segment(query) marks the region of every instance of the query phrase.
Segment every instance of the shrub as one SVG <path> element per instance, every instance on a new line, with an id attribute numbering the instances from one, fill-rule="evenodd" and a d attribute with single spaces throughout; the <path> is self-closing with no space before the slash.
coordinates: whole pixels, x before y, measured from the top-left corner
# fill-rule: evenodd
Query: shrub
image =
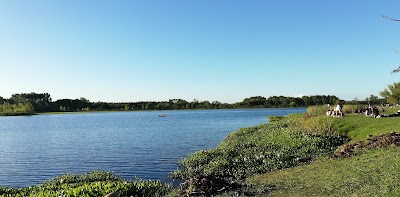
<path id="1" fill-rule="evenodd" d="M 269 121 L 270 122 L 274 122 L 279 121 L 285 118 L 284 116 L 267 116 L 267 118 Z"/>
<path id="2" fill-rule="evenodd" d="M 302 116 L 292 117 L 291 124 L 290 124 L 292 128 L 299 132 L 302 132 L 312 134 L 327 135 L 331 135 L 335 134 L 335 132 L 333 128 L 333 124 L 335 120 L 335 118 L 334 117 L 322 115 L 318 116 L 313 115 L 309 114 L 303 114 Z"/>
<path id="3" fill-rule="evenodd" d="M 58 177 L 39 185 L 25 188 L 16 188 L 0 187 L 0 196 L 44 196 L 48 197 L 55 196 L 82 196 L 93 197 L 104 196 L 109 193 L 115 192 L 121 196 L 166 196 L 173 188 L 171 185 L 158 181 L 152 181 L 136 179 L 132 181 L 128 181 L 121 178 L 117 177 L 111 173 L 102 171 L 96 171 L 91 173 L 82 175 L 65 175 Z"/>
<path id="4" fill-rule="evenodd" d="M 311 106 L 307 107 L 307 113 L 314 115 L 325 115 L 328 109 L 327 106 L 323 105 L 313 105 L 315 106 Z"/>
<path id="5" fill-rule="evenodd" d="M 191 191 L 198 191 L 205 182 L 192 182 L 196 180 L 210 179 L 210 181 L 216 182 L 215 178 L 220 182 L 226 182 L 221 187 L 229 186 L 252 175 L 295 166 L 311 161 L 320 155 L 328 153 L 335 149 L 340 145 L 344 143 L 344 139 L 337 135 L 319 135 L 303 132 L 299 132 L 289 127 L 288 118 L 279 121 L 275 121 L 267 125 L 262 125 L 255 127 L 242 129 L 229 135 L 217 148 L 204 151 L 199 151 L 192 154 L 180 161 L 180 168 L 171 174 L 171 177 L 186 180 L 191 180 L 190 184 Z"/>
<path id="6" fill-rule="evenodd" d="M 367 105 L 344 105 L 343 108 L 343 112 L 346 114 L 350 114 L 350 113 L 352 114 L 356 112 L 356 110 L 360 110 L 364 109 L 368 107 Z"/>

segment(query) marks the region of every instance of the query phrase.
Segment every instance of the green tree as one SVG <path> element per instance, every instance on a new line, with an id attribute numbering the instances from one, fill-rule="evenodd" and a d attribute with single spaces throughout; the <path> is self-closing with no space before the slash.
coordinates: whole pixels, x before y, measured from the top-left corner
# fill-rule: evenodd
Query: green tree
<path id="1" fill-rule="evenodd" d="M 22 103 L 12 104 L 6 103 L 1 105 L 0 106 L 0 111 L 1 113 L 16 114 L 22 114 L 20 113 L 29 114 L 33 114 L 33 105 L 29 103 Z"/>
<path id="2" fill-rule="evenodd" d="M 243 100 L 242 105 L 246 107 L 264 107 L 266 103 L 266 101 L 267 101 L 265 97 L 259 96 L 253 96 L 255 97 L 246 98 Z"/>
<path id="3" fill-rule="evenodd" d="M 152 110 L 156 109 L 156 103 L 154 102 L 148 102 L 145 106 L 145 110 Z"/>
<path id="4" fill-rule="evenodd" d="M 13 94 L 10 99 L 10 103 L 14 104 L 23 103 L 29 103 L 32 105 L 33 105 L 35 111 L 40 112 L 48 111 L 48 107 L 52 100 L 50 94 L 46 93 L 37 93 L 31 92 L 33 93 L 25 93 L 17 94 Z"/>
<path id="5" fill-rule="evenodd" d="M 59 109 L 61 111 L 67 111 L 66 107 L 64 106 L 60 106 Z"/>
<path id="6" fill-rule="evenodd" d="M 130 106 L 127 104 L 124 105 L 124 110 L 127 111 L 131 110 L 130 109 Z"/>
<path id="7" fill-rule="evenodd" d="M 201 106 L 206 109 L 210 109 L 211 107 L 211 103 L 210 102 L 206 100 L 206 101 L 201 102 Z"/>
<path id="8" fill-rule="evenodd" d="M 158 104 L 157 102 L 156 109 L 159 110 L 165 110 L 166 108 L 165 109 L 165 104 L 163 102 L 159 102 Z"/>
<path id="9" fill-rule="evenodd" d="M 371 95 L 367 98 L 366 99 L 367 103 L 373 105 L 380 103 L 379 102 L 379 98 L 377 96 Z"/>
<path id="10" fill-rule="evenodd" d="M 219 109 L 221 107 L 222 103 L 218 101 L 213 101 L 211 104 L 213 109 Z"/>
<path id="11" fill-rule="evenodd" d="M 186 100 L 180 99 L 170 99 L 169 102 L 172 103 L 172 108 L 175 109 L 186 109 L 186 106 L 188 102 Z"/>
<path id="12" fill-rule="evenodd" d="M 5 99 L 4 98 L 0 96 L 0 104 L 4 104 L 5 103 Z"/>
<path id="13" fill-rule="evenodd" d="M 393 83 L 393 85 L 388 85 L 388 88 L 383 90 L 384 91 L 380 92 L 380 96 L 381 96 L 386 99 L 386 101 L 390 103 L 391 104 L 398 104 L 400 101 L 400 82 L 396 83 Z"/>

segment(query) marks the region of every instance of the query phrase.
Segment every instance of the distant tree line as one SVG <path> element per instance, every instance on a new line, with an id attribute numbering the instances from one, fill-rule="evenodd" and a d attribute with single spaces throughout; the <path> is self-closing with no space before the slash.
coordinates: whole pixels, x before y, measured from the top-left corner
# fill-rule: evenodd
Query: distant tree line
<path id="1" fill-rule="evenodd" d="M 83 97 L 76 99 L 60 99 L 56 101 L 52 101 L 51 95 L 48 93 L 35 93 L 26 93 L 14 94 L 8 99 L 0 97 L 0 113 L 6 110 L 10 111 L 27 112 L 33 111 L 37 113 L 44 112 L 60 112 L 83 111 L 126 111 L 149 110 L 170 110 L 193 109 L 222 109 L 245 108 L 277 108 L 300 107 L 306 107 L 312 105 L 335 104 L 340 102 L 344 103 L 345 101 L 341 100 L 335 96 L 327 95 L 320 95 L 297 97 L 274 96 L 267 98 L 260 96 L 245 98 L 242 102 L 238 102 L 233 104 L 223 103 L 216 101 L 200 101 L 196 99 L 190 102 L 182 99 L 171 99 L 167 101 L 154 101 L 132 102 L 111 103 L 105 102 L 92 102 Z M 365 104 L 371 101 L 382 102 L 375 96 L 372 95 L 363 101 L 359 101 L 356 99 L 352 101 L 346 101 L 347 103 L 358 104 Z"/>

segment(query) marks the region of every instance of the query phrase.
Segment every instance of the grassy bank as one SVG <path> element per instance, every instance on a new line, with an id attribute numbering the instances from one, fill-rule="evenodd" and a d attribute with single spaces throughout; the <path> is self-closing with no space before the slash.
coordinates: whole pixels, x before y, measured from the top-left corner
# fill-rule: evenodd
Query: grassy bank
<path id="1" fill-rule="evenodd" d="M 293 115 L 286 118 L 278 117 L 270 117 L 270 124 L 262 125 L 256 127 L 244 128 L 230 134 L 217 148 L 204 151 L 199 151 L 188 156 L 180 162 L 180 168 L 171 174 L 173 178 L 185 180 L 184 184 L 181 188 L 181 195 L 200 194 L 211 195 L 209 194 L 227 193 L 233 195 L 232 191 L 241 190 L 243 194 L 250 191 L 243 190 L 243 187 L 247 187 L 244 183 L 245 179 L 254 175 L 308 164 L 322 155 L 329 154 L 339 146 L 347 142 L 347 138 L 324 129 L 326 122 L 333 122 L 334 119 L 324 117 L 300 114 L 302 115 Z M 322 127 L 322 131 L 317 130 Z"/>
<path id="2" fill-rule="evenodd" d="M 272 172 L 267 174 L 259 175 L 249 179 L 248 183 L 259 185 L 269 186 L 271 190 L 262 195 L 265 196 L 271 195 L 276 196 L 400 196 L 400 188 L 398 185 L 400 181 L 400 148 L 389 147 L 378 149 L 367 149 L 362 151 L 356 156 L 351 158 L 337 159 L 330 159 L 326 157 L 321 158 L 317 161 L 309 165 Z"/>
<path id="3" fill-rule="evenodd" d="M 246 184 L 251 184 L 261 188 L 267 188 L 269 189 L 259 196 L 364 196 L 400 196 L 400 191 L 398 184 L 400 181 L 400 172 L 398 172 L 400 165 L 400 149 L 396 147 L 400 144 L 399 139 L 389 142 L 387 138 L 382 138 L 379 146 L 367 146 L 364 144 L 371 144 L 377 141 L 376 136 L 396 132 L 400 132 L 400 117 L 395 117 L 374 119 L 363 115 L 346 115 L 345 117 L 339 118 L 335 118 L 331 126 L 333 131 L 347 136 L 352 140 L 346 144 L 352 147 L 360 147 L 352 152 L 353 157 L 345 158 L 332 159 L 327 156 L 322 157 L 308 165 L 295 167 L 258 175 L 248 179 Z M 391 109 L 389 113 L 393 113 L 399 109 Z M 307 124 L 305 120 L 303 124 Z"/>
<path id="4" fill-rule="evenodd" d="M 372 147 L 357 145 L 364 148 L 355 151 L 363 154 L 356 154 L 356 158 L 332 160 L 328 158 L 338 146 L 355 143 L 373 136 L 399 131 L 400 125 L 400 117 L 374 119 L 363 115 L 348 114 L 343 117 L 328 117 L 318 112 L 315 108 L 304 114 L 298 114 L 287 117 L 270 117 L 271 123 L 267 125 L 243 129 L 231 134 L 215 149 L 197 152 L 184 159 L 181 163 L 182 168 L 174 172 L 179 178 L 186 180 L 183 194 L 203 194 L 218 193 L 223 196 L 240 195 L 255 195 L 266 196 L 270 195 L 285 196 L 304 196 L 315 195 L 320 196 L 333 195 L 346 196 L 354 193 L 361 196 L 369 193 L 373 195 L 396 195 L 398 190 L 392 189 L 397 185 L 398 179 L 397 174 L 388 174 L 400 165 L 400 160 L 396 159 L 400 151 L 396 148 L 380 148 L 376 149 Z M 381 178 L 386 181 L 380 189 L 379 181 Z M 339 187 L 340 193 L 336 193 Z"/>
<path id="5" fill-rule="evenodd" d="M 334 130 L 341 134 L 346 135 L 351 138 L 351 142 L 361 141 L 365 140 L 369 137 L 392 132 L 396 131 L 400 131 L 400 117 L 375 118 L 366 117 L 363 115 L 349 115 L 343 118 L 336 119 L 334 125 Z"/>

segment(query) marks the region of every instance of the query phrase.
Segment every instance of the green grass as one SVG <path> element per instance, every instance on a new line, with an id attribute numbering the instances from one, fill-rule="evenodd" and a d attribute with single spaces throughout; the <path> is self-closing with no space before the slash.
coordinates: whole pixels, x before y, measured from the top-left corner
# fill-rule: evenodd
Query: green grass
<path id="1" fill-rule="evenodd" d="M 400 111 L 400 107 L 396 107 L 392 108 L 388 107 L 390 108 L 385 108 L 386 113 L 385 111 L 385 113 L 388 115 L 389 114 L 393 114 L 397 112 L 399 109 Z M 380 111 L 381 113 L 381 108 Z"/>
<path id="2" fill-rule="evenodd" d="M 339 196 L 400 196 L 400 155 L 400 148 L 387 147 L 386 148 L 370 149 L 361 149 L 355 157 L 330 160 L 327 156 L 320 157 L 317 161 L 307 165 L 301 166 L 254 176 L 246 182 L 252 184 L 257 188 L 273 188 L 260 196 Z M 392 117 L 375 119 L 361 115 L 348 115 L 344 117 L 334 119 L 332 126 L 332 130 L 347 136 L 352 140 L 348 143 L 354 143 L 358 141 L 366 141 L 369 137 L 394 132 L 400 132 L 400 117 Z M 311 121 L 307 119 L 300 122 L 300 129 L 307 128 L 310 122 L 314 124 L 320 124 L 316 121 Z M 395 108 L 387 110 L 386 114 L 395 113 L 398 109 Z M 299 114 L 292 117 L 297 118 L 297 125 L 302 118 Z M 310 119 L 317 118 L 312 116 Z"/>
<path id="3" fill-rule="evenodd" d="M 367 117 L 363 115 L 347 115 L 342 118 L 336 118 L 336 119 L 333 125 L 333 129 L 339 133 L 348 136 L 351 140 L 351 142 L 362 141 L 366 140 L 370 135 L 375 136 L 381 134 L 389 133 L 394 132 L 400 132 L 400 117 L 375 118 Z"/>
<path id="4" fill-rule="evenodd" d="M 248 183 L 254 184 L 260 186 L 267 186 L 274 189 L 269 192 L 264 194 L 264 196 L 272 195 L 273 196 L 400 196 L 400 189 L 399 185 L 400 181 L 400 148 L 387 148 L 363 150 L 361 154 L 351 158 L 332 160 L 324 157 L 309 165 L 278 171 L 256 176 L 248 180 Z"/>

